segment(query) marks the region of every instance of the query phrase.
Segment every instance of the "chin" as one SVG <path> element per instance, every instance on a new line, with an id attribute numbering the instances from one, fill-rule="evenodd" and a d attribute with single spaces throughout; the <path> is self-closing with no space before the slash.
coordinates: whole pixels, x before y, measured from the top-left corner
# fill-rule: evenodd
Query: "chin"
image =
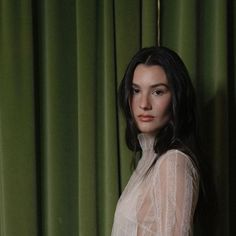
<path id="1" fill-rule="evenodd" d="M 141 133 L 152 134 L 156 134 L 158 131 L 158 129 L 149 128 L 139 127 L 139 129 Z"/>

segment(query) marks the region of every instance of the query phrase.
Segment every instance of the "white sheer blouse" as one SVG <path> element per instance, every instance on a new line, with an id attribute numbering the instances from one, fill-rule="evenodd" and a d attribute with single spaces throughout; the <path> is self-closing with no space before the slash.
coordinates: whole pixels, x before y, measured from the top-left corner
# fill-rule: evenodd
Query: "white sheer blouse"
<path id="1" fill-rule="evenodd" d="M 117 204 L 112 232 L 112 236 L 187 236 L 192 235 L 192 230 L 193 216 L 198 198 L 199 186 L 199 175 L 193 163 L 187 155 L 177 150 L 170 150 L 161 156 L 157 161 L 151 171 L 146 174 L 156 155 L 153 149 L 154 137 L 149 136 L 141 133 L 138 137 L 143 153 L 136 169 L 133 173 Z"/>

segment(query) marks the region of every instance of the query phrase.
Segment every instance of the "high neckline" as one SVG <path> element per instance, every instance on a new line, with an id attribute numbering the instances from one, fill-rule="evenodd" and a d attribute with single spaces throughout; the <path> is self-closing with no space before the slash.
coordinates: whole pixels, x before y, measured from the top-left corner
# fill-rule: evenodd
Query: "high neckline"
<path id="1" fill-rule="evenodd" d="M 153 135 L 144 133 L 140 133 L 139 135 L 138 133 L 138 137 L 139 143 L 142 149 L 142 151 L 153 150 L 154 150 L 154 146 L 155 136 Z"/>

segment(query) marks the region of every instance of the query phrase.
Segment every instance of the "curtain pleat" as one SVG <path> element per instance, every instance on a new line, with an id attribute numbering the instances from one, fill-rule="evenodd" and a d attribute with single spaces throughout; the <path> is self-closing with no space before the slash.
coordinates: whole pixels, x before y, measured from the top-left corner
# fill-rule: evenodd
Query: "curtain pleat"
<path id="1" fill-rule="evenodd" d="M 78 207 L 78 225 L 79 235 L 91 235 L 97 232 L 97 204 L 96 163 L 97 163 L 96 156 L 96 119 L 97 121 L 96 112 L 96 87 L 97 83 L 96 74 L 97 63 L 96 56 L 97 44 L 96 46 L 97 36 L 97 31 L 96 20 L 97 16 L 96 5 L 96 1 L 92 0 L 86 1 L 81 1 L 76 2 L 76 33 L 77 37 L 76 41 L 77 63 L 77 80 L 78 96 L 77 100 L 78 106 L 77 112 L 78 114 L 78 126 L 77 130 L 78 134 Z"/>
<path id="2" fill-rule="evenodd" d="M 188 68 L 191 77 L 194 83 L 196 83 L 196 77 L 197 51 L 197 43 L 198 32 L 197 21 L 199 13 L 198 4 L 199 1 L 193 0 L 189 1 L 185 0 L 172 1 L 168 0 L 161 2 L 161 44 L 169 47 L 177 51 L 183 58 L 185 63 Z M 202 37 L 199 35 L 200 39 Z"/>
<path id="3" fill-rule="evenodd" d="M 148 1 L 142 0 L 141 13 L 142 13 L 141 16 L 142 21 L 141 24 L 141 33 L 142 47 L 146 47 L 150 46 L 157 45 L 157 15 L 158 13 L 157 0 L 152 0 Z"/>
<path id="4" fill-rule="evenodd" d="M 76 64 L 77 60 L 75 47 L 76 43 L 76 24 L 75 20 L 76 16 L 75 5 L 74 1 L 60 1 L 59 5 L 57 1 L 43 1 L 37 4 L 37 19 L 36 17 L 37 29 L 35 43 L 37 55 L 35 55 L 36 60 L 35 67 L 36 73 L 37 107 L 37 135 L 39 136 L 37 144 L 39 149 L 38 160 L 38 166 L 39 170 L 38 179 L 40 214 L 41 218 L 39 234 L 44 235 L 78 235 L 78 229 L 77 225 L 78 219 L 78 140 L 77 83 L 76 79 L 77 73 Z"/>
<path id="5" fill-rule="evenodd" d="M 118 154 L 117 139 L 117 126 L 116 105 L 116 92 L 115 69 L 115 55 L 114 38 L 115 34 L 114 27 L 114 11 L 113 2 L 108 0 L 102 0 L 97 6 L 98 13 L 97 18 L 97 33 L 98 37 L 97 44 L 97 49 L 96 62 L 97 60 L 96 85 L 96 132 L 97 136 L 96 143 L 96 159 L 97 177 L 96 186 L 99 188 L 97 192 L 97 204 L 98 228 L 97 233 L 100 235 L 109 235 L 113 220 L 114 207 L 117 201 L 118 189 L 118 184 L 114 183 L 114 179 L 118 179 L 118 165 L 117 158 Z"/>
<path id="6" fill-rule="evenodd" d="M 117 106 L 117 90 L 128 62 L 137 50 L 142 47 L 157 45 L 160 35 L 161 45 L 170 47 L 180 54 L 188 68 L 196 90 L 207 158 L 213 166 L 213 173 L 220 205 L 220 222 L 215 235 L 234 235 L 235 230 L 229 224 L 235 216 L 234 190 L 235 178 L 233 167 L 235 163 L 234 153 L 236 92 L 235 79 L 235 17 L 236 5 L 235 1 L 194 0 L 160 1 L 160 17 L 158 13 L 158 1 L 154 0 L 147 1 L 73 0 L 47 0 L 37 1 L 21 0 L 16 2 L 5 0 L 0 0 L 0 236 L 95 236 L 110 236 L 116 203 L 132 172 L 131 163 L 132 154 L 125 145 L 125 124 L 123 116 Z M 161 35 L 158 34 L 158 16 L 160 18 Z M 205 231 L 200 229 L 196 235 L 204 235 Z"/>
<path id="7" fill-rule="evenodd" d="M 20 3 L 22 4 L 5 1 L 1 1 L 0 14 L 1 15 L 0 58 L 1 73 L 0 78 L 0 136 L 1 142 L 0 146 L 1 150 L 0 165 L 0 211 L 0 235 L 16 235 L 20 232 L 21 235 L 35 235 L 37 230 L 36 175 L 35 176 L 36 166 L 34 120 L 34 91 L 33 68 L 33 59 L 32 26 L 31 2 L 26 0 Z"/>

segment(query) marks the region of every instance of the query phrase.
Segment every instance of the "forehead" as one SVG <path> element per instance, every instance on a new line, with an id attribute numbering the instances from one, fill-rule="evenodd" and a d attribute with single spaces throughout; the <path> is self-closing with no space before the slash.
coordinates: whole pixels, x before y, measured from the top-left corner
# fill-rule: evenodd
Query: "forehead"
<path id="1" fill-rule="evenodd" d="M 158 83 L 164 84 L 168 84 L 168 82 L 166 74 L 164 70 L 161 66 L 155 65 L 150 65 L 140 64 L 135 68 L 133 78 L 133 82 L 134 84 L 141 85 L 149 86 L 147 85 L 160 84 Z"/>

